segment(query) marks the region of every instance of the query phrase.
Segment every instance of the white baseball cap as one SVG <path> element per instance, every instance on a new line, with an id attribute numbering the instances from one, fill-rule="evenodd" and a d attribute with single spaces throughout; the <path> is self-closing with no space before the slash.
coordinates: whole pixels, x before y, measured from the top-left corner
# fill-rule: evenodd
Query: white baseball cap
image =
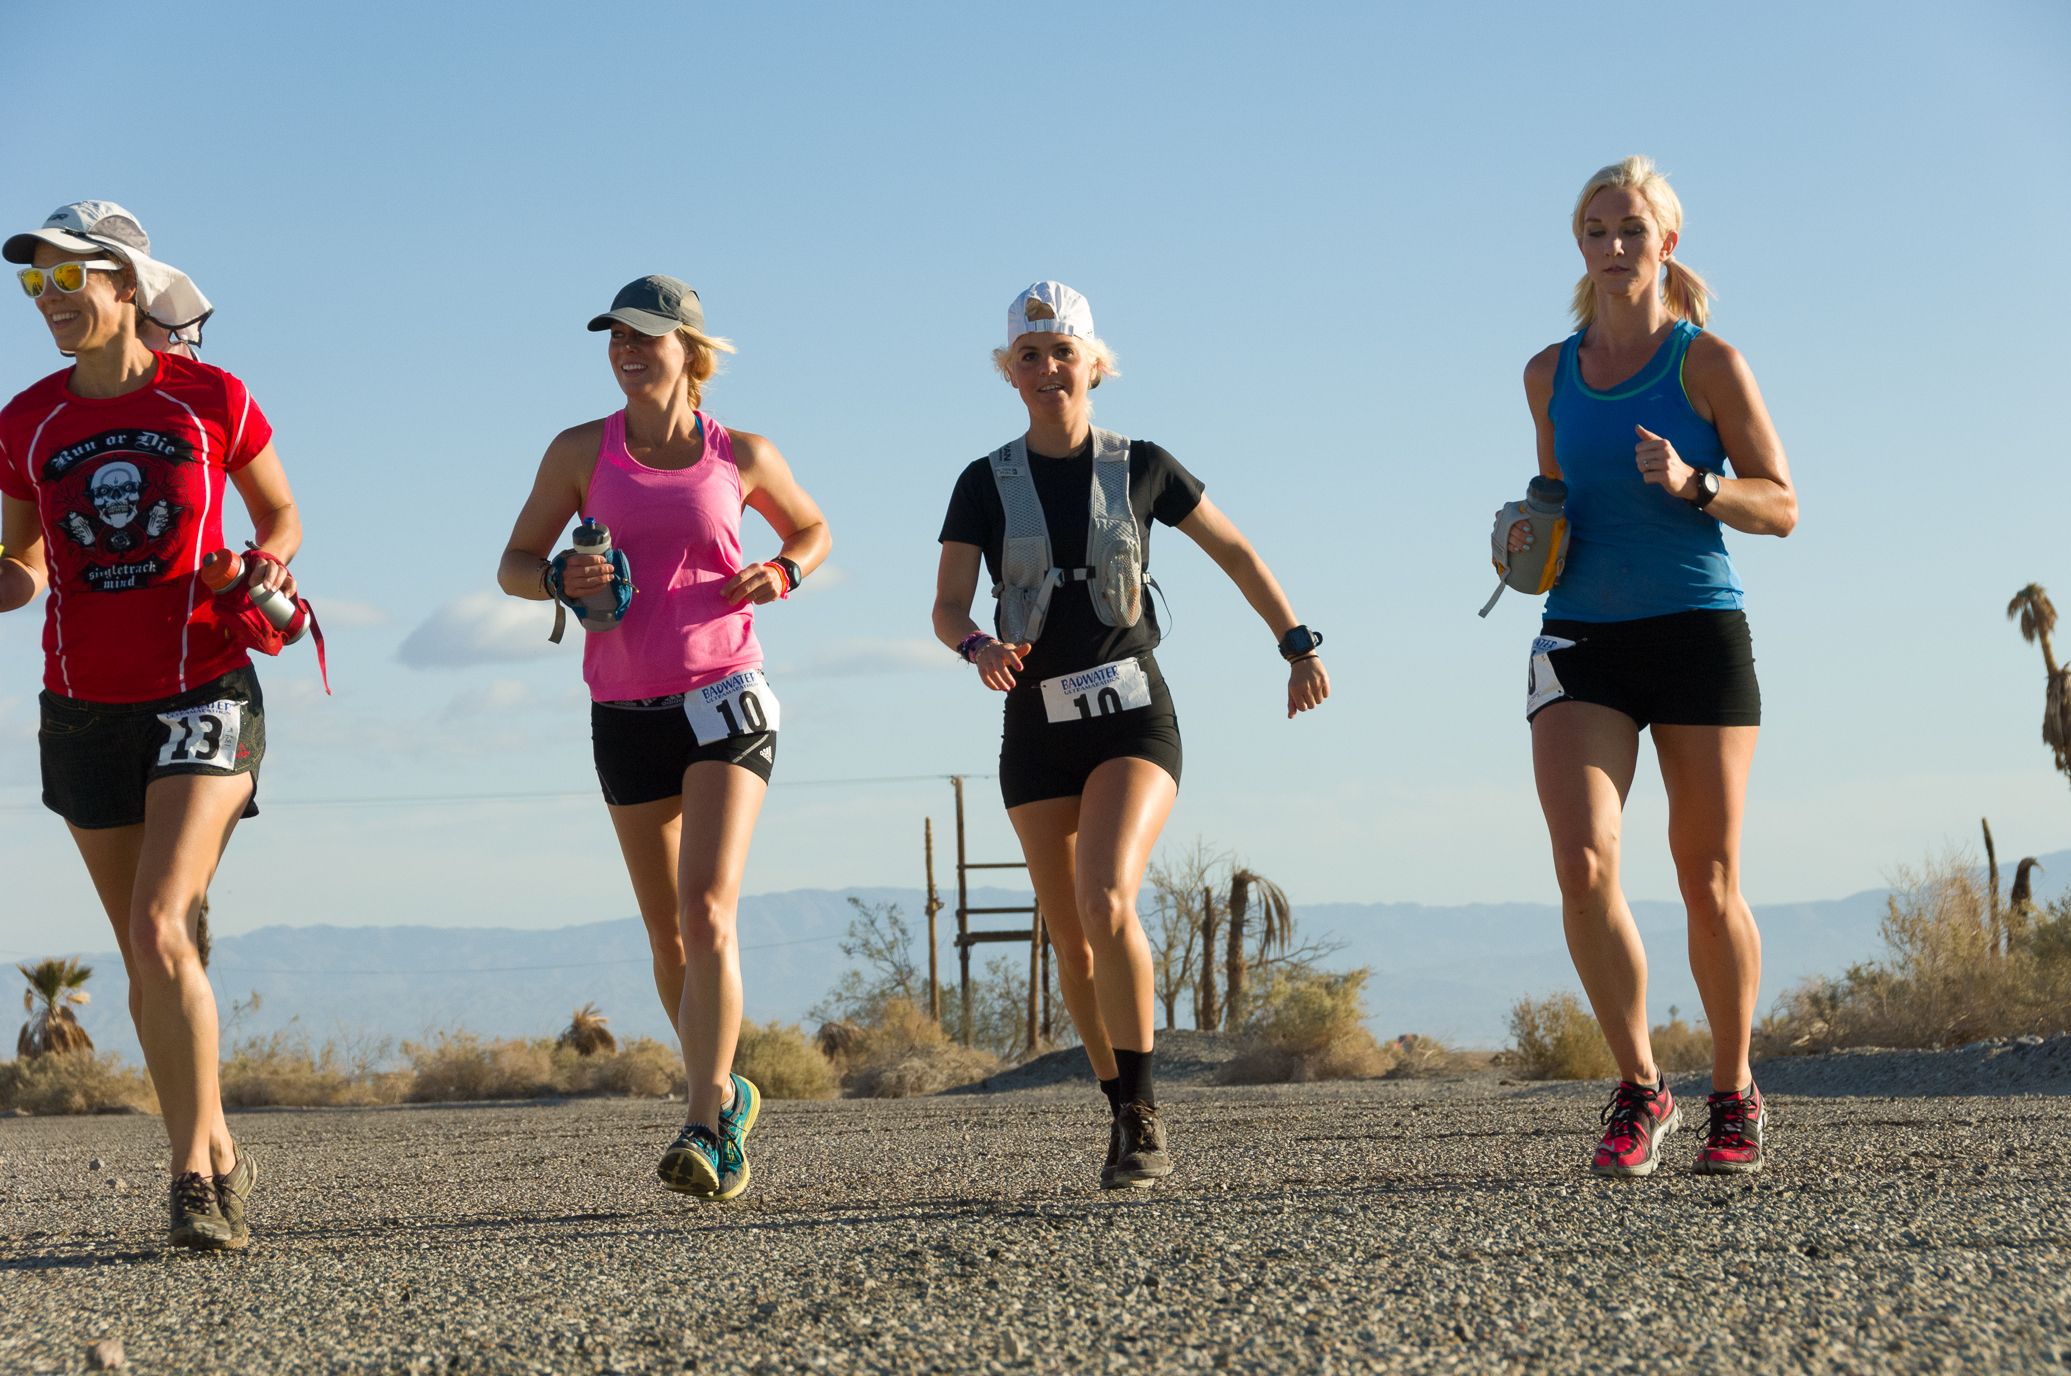
<path id="1" fill-rule="evenodd" d="M 11 263 L 32 264 L 38 243 L 45 243 L 69 253 L 112 252 L 130 264 L 138 279 L 138 304 L 148 316 L 189 344 L 199 344 L 201 328 L 214 308 L 184 272 L 151 258 L 149 237 L 135 216 L 114 202 L 84 201 L 65 205 L 50 215 L 40 229 L 10 236 L 0 248 L 0 257 Z"/>
<path id="2" fill-rule="evenodd" d="M 1032 284 L 1017 296 L 1009 308 L 1007 345 L 1011 349 L 1019 338 L 1029 333 L 1058 333 L 1081 338 L 1096 338 L 1090 305 L 1084 296 L 1062 283 L 1046 280 Z"/>

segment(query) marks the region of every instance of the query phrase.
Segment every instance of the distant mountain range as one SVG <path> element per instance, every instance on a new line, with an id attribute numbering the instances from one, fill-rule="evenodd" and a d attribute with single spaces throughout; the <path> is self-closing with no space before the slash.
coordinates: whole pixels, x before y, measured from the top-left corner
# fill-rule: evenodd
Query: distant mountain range
<path id="1" fill-rule="evenodd" d="M 550 1035 L 566 1024 L 572 1007 L 594 1000 L 620 1036 L 674 1037 L 653 986 L 645 929 L 636 917 L 552 929 L 272 926 L 216 940 L 211 972 L 226 1018 L 232 1002 L 258 992 L 262 1003 L 237 1032 L 266 1034 L 293 1023 L 319 1041 L 340 1031 L 401 1039 L 449 1026 L 493 1036 Z M 1380 1037 L 1415 1031 L 1471 1047 L 1503 1044 L 1507 1011 L 1518 997 L 1578 987 L 1567 955 L 1558 907 L 1547 904 L 1322 904 L 1295 909 L 1302 933 L 1346 942 L 1334 968 L 1370 967 L 1369 1024 Z M 801 1021 L 848 966 L 838 947 L 853 914 L 847 898 L 898 904 L 924 944 L 923 893 L 913 889 L 863 888 L 764 894 L 741 900 L 741 923 L 747 1016 Z M 1838 900 L 1757 906 L 1764 947 L 1763 1006 L 1804 977 L 1835 973 L 1879 955 L 1886 890 L 1871 890 Z M 1679 903 L 1640 900 L 1632 905 L 1651 957 L 1650 1012 L 1660 1021 L 1672 1004 L 1693 1021 L 1702 1009 L 1687 966 L 1683 911 Z M 92 955 L 94 1000 L 80 1019 L 100 1047 L 139 1057 L 126 1009 L 127 987 L 119 955 Z M 955 989 L 954 916 L 941 914 L 941 979 Z M 1025 891 L 972 890 L 974 907 L 1027 903 Z M 2044 857 L 2045 875 L 2071 876 L 2071 850 Z M 977 963 L 1015 947 L 977 947 Z M 2066 886 L 2062 880 L 2037 888 L 2045 902 Z M 1182 998 L 1178 1013 L 1184 1026 L 1191 1002 Z"/>

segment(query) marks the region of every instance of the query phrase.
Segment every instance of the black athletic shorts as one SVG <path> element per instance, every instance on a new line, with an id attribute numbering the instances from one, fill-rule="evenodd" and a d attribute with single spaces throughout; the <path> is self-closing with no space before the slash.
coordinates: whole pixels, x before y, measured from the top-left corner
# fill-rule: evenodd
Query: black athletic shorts
<path id="1" fill-rule="evenodd" d="M 183 694 L 150 702 L 105 704 L 63 697 L 46 690 L 41 694 L 39 740 L 44 805 L 81 829 L 106 829 L 144 822 L 146 786 L 160 778 L 177 774 L 254 775 L 253 796 L 241 816 L 256 817 L 257 773 L 265 752 L 264 700 L 255 671 L 247 664 Z"/>
<path id="2" fill-rule="evenodd" d="M 773 772 L 777 732 L 733 735 L 700 747 L 682 705 L 683 694 L 665 698 L 648 700 L 639 706 L 592 702 L 593 754 L 605 801 L 612 806 L 631 806 L 682 795 L 686 769 L 695 762 L 712 761 L 740 766 L 768 782 Z"/>
<path id="3" fill-rule="evenodd" d="M 1171 697 L 1153 657 L 1147 652 L 1138 658 L 1148 678 L 1150 705 L 1063 723 L 1048 721 L 1040 683 L 1024 681 L 1007 695 L 999 771 L 1003 800 L 1009 809 L 1031 802 L 1081 795 L 1091 773 L 1101 764 L 1115 758 L 1142 758 L 1160 766 L 1179 783 L 1182 763 L 1181 737 Z"/>
<path id="4" fill-rule="evenodd" d="M 1693 610 L 1663 616 L 1605 623 L 1547 619 L 1533 644 L 1528 683 L 1527 721 L 1558 701 L 1580 701 L 1610 707 L 1631 717 L 1643 729 L 1652 724 L 1715 726 L 1759 726 L 1762 710 L 1748 623 L 1741 610 Z"/>

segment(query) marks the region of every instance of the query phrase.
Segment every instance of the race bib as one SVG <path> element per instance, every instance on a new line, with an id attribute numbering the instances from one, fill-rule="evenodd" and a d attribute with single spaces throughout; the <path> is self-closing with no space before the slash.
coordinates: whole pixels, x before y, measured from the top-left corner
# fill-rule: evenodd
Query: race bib
<path id="1" fill-rule="evenodd" d="M 236 766 L 242 723 L 242 703 L 229 700 L 220 700 L 174 712 L 159 714 L 158 719 L 168 727 L 168 736 L 160 750 L 157 763 L 160 768 L 176 765 L 197 765 L 228 771 Z"/>
<path id="2" fill-rule="evenodd" d="M 1556 650 L 1572 647 L 1576 642 L 1561 638 L 1541 635 L 1535 638 L 1532 645 L 1528 681 L 1527 716 L 1567 694 L 1550 662 L 1550 653 Z"/>
<path id="3" fill-rule="evenodd" d="M 1152 705 L 1147 675 L 1138 659 L 1120 660 L 1042 681 L 1041 688 L 1047 720 L 1051 723 L 1065 723 L 1092 719 Z"/>
<path id="4" fill-rule="evenodd" d="M 708 745 L 725 738 L 779 731 L 780 705 L 761 669 L 749 669 L 685 694 L 683 707 L 699 746 Z"/>

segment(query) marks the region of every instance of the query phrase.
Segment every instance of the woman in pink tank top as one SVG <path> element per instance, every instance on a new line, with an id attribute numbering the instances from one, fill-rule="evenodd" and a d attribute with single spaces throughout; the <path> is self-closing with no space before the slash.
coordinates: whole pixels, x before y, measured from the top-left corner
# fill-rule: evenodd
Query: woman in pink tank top
<path id="1" fill-rule="evenodd" d="M 587 328 L 610 333 L 608 357 L 627 404 L 619 413 L 566 430 L 550 444 L 499 568 L 499 584 L 510 596 L 559 601 L 584 626 L 584 675 L 592 696 L 593 751 L 605 798 L 651 942 L 657 991 L 679 1032 L 689 1085 L 686 1124 L 657 1166 L 668 1188 L 705 1198 L 731 1199 L 750 1182 L 743 1143 L 759 1112 L 759 1090 L 731 1069 L 743 1008 L 735 911 L 749 844 L 774 762 L 781 708 L 762 671 L 754 608 L 786 597 L 832 547 L 827 524 L 774 445 L 759 435 L 730 431 L 697 408 L 727 341 L 706 335 L 698 294 L 677 279 L 651 275 L 628 285 Z M 744 505 L 755 508 L 781 539 L 780 553 L 764 563 L 744 559 L 739 524 Z M 609 553 L 549 553 L 577 514 L 609 531 Z M 597 533 L 587 524 L 578 531 L 578 548 Z"/>

